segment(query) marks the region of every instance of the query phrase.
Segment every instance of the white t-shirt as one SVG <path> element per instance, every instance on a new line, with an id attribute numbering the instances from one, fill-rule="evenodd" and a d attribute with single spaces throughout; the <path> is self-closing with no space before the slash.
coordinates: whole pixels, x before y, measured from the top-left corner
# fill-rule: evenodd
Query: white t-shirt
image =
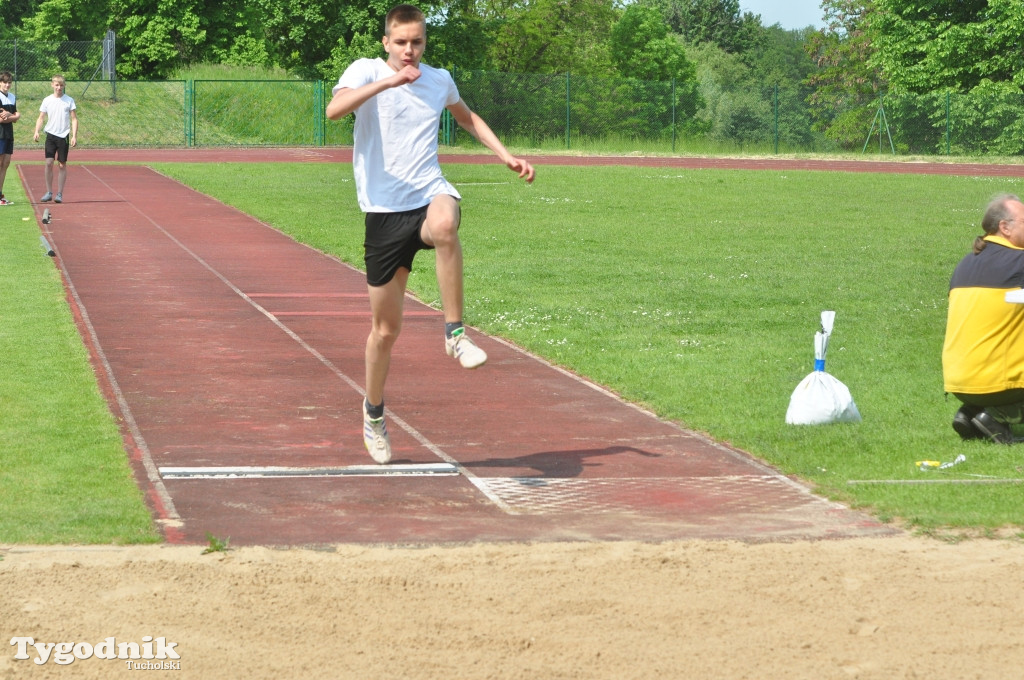
<path id="1" fill-rule="evenodd" d="M 458 192 L 443 176 L 438 159 L 438 138 L 440 117 L 445 108 L 460 101 L 458 90 L 448 71 L 420 64 L 421 77 L 412 83 L 386 90 L 371 98 L 355 111 L 353 166 L 359 205 L 364 212 L 400 212 L 426 206 L 436 195 L 447 194 L 461 198 Z M 395 73 L 383 59 L 358 59 L 345 70 L 332 93 L 342 88 L 354 89 L 391 76 Z"/>
<path id="2" fill-rule="evenodd" d="M 39 110 L 46 113 L 47 120 L 44 131 L 61 138 L 68 137 L 71 131 L 70 112 L 76 109 L 75 101 L 69 96 L 65 94 L 58 98 L 51 94 L 43 99 Z"/>

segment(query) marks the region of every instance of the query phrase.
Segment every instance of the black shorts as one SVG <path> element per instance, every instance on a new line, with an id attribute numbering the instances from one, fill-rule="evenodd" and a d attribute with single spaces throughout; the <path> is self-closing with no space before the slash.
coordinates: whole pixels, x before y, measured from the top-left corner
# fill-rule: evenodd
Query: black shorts
<path id="1" fill-rule="evenodd" d="M 368 285 L 377 287 L 385 285 L 392 279 L 399 268 L 403 267 L 411 272 L 414 258 L 418 251 L 433 249 L 420 238 L 420 230 L 426 218 L 429 205 L 414 210 L 392 213 L 367 213 L 365 217 L 364 261 L 366 268 Z"/>
<path id="2" fill-rule="evenodd" d="M 69 141 L 67 137 L 59 137 L 47 132 L 44 151 L 46 158 L 55 158 L 61 163 L 66 163 L 68 157 L 69 147 Z"/>
<path id="3" fill-rule="evenodd" d="M 0 139 L 0 155 L 12 155 L 14 150 L 14 141 L 12 137 L 8 139 Z"/>

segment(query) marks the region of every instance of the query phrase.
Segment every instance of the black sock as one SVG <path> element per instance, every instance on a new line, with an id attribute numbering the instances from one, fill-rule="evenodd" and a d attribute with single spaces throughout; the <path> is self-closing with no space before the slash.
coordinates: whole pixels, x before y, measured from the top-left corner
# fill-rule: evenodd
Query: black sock
<path id="1" fill-rule="evenodd" d="M 446 338 L 451 338 L 454 331 L 464 326 L 462 320 L 454 322 L 445 322 L 445 332 Z"/>
<path id="2" fill-rule="evenodd" d="M 384 403 L 374 406 L 372 405 L 366 399 L 365 404 L 366 410 L 369 417 L 374 420 L 378 419 L 383 417 L 384 411 Z"/>

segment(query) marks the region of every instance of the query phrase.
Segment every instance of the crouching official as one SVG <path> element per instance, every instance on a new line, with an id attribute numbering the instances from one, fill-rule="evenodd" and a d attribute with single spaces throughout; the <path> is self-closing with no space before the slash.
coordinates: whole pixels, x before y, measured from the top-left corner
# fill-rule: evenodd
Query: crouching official
<path id="1" fill-rule="evenodd" d="M 1005 294 L 1010 290 L 1024 288 L 1024 204 L 1017 196 L 1005 194 L 990 201 L 982 220 L 983 234 L 975 239 L 973 250 L 960 261 L 951 277 L 947 323 L 942 358 L 945 391 L 957 397 L 963 403 L 953 418 L 953 428 L 963 439 L 986 438 L 996 443 L 1009 444 L 1013 442 L 1012 425 L 1024 422 L 1024 304 L 1006 303 Z"/>

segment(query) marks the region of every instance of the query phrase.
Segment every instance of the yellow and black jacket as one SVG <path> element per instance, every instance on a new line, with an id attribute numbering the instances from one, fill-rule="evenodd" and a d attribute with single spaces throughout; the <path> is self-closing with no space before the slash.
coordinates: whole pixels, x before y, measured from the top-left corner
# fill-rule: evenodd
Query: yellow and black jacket
<path id="1" fill-rule="evenodd" d="M 946 331 L 942 359 L 945 391 L 950 393 L 989 394 L 1024 387 L 1024 305 L 1005 302 L 1006 291 L 1024 287 L 1024 249 L 1013 246 L 1002 235 L 986 235 L 987 246 L 979 253 L 966 255 L 957 266 L 951 278 Z"/>

